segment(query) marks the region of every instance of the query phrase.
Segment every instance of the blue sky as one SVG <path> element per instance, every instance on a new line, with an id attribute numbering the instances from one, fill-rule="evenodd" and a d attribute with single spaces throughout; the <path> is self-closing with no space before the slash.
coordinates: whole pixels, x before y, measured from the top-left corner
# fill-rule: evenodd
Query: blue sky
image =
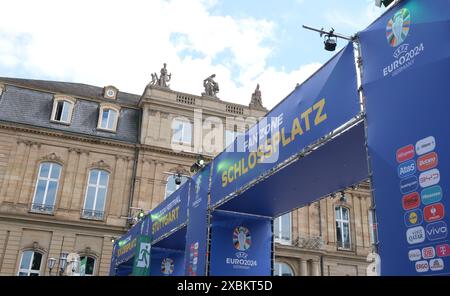
<path id="1" fill-rule="evenodd" d="M 54 1 L 9 0 L 3 1 L 2 11 L 8 11 L 0 19 L 0 76 L 58 80 L 84 83 L 102 86 L 111 84 L 123 91 L 141 94 L 145 86 L 150 80 L 150 74 L 159 71 L 165 61 L 173 75 L 171 89 L 200 95 L 202 91 L 202 80 L 214 72 L 220 87 L 219 97 L 223 100 L 247 104 L 256 85 L 260 83 L 265 105 L 270 108 L 330 58 L 334 54 L 323 50 L 322 40 L 317 33 L 301 29 L 303 24 L 328 30 L 332 27 L 341 34 L 351 35 L 363 29 L 385 9 L 375 7 L 373 0 L 319 0 L 315 1 L 299 0 L 261 1 L 247 0 L 137 0 L 128 2 L 116 0 L 77 0 Z M 339 40 L 339 47 L 346 43 Z"/>

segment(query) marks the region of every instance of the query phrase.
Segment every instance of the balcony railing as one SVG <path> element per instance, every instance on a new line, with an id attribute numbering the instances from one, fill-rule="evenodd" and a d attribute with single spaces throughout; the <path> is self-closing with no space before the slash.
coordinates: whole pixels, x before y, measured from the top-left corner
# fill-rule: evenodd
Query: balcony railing
<path id="1" fill-rule="evenodd" d="M 49 214 L 53 214 L 54 210 L 54 205 L 43 204 L 39 204 L 33 203 L 31 206 L 31 207 L 30 211 L 36 213 Z"/>
<path id="2" fill-rule="evenodd" d="M 104 218 L 104 211 L 97 211 L 89 209 L 82 209 L 81 213 L 81 217 L 84 219 L 99 220 L 103 220 Z"/>
<path id="3" fill-rule="evenodd" d="M 324 248 L 324 242 L 322 237 L 320 236 L 300 236 L 295 240 L 294 245 L 301 248 L 310 249 L 318 249 L 320 250 Z"/>

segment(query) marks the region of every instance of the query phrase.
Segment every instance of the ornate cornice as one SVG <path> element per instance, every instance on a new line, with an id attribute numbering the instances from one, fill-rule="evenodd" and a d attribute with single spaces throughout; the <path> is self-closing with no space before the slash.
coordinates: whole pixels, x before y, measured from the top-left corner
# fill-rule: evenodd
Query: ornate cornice
<path id="1" fill-rule="evenodd" d="M 91 168 L 96 168 L 104 170 L 111 172 L 112 172 L 112 167 L 103 160 L 99 160 L 101 161 L 94 162 L 91 164 Z"/>
<path id="2" fill-rule="evenodd" d="M 62 164 L 64 164 L 64 162 L 61 157 L 57 156 L 55 153 L 51 153 L 51 154 L 46 155 L 40 158 L 40 161 L 45 161 L 56 162 Z"/>

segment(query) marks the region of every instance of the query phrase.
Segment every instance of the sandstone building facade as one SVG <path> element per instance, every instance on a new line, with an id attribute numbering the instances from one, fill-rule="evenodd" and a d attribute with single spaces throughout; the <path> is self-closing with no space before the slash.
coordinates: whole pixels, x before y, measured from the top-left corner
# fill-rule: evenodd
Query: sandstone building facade
<path id="1" fill-rule="evenodd" d="M 9 78 L 0 78 L 0 275 L 48 275 L 57 273 L 60 253 L 75 253 L 88 258 L 87 275 L 108 275 L 113 240 L 123 234 L 130 226 L 137 209 L 148 211 L 160 203 L 166 195 L 175 190 L 174 174 L 189 175 L 189 169 L 199 153 L 209 159 L 222 150 L 225 145 L 252 123 L 251 118 L 260 118 L 268 111 L 257 104 L 242 105 L 229 103 L 208 95 L 200 96 L 173 91 L 167 87 L 147 86 L 142 95 L 123 93 L 113 86 L 99 87 L 74 83 Z M 366 258 L 371 249 L 370 192 L 368 186 L 362 185 L 357 188 L 349 189 L 342 195 L 326 198 L 275 220 L 276 252 L 275 274 L 298 275 L 366 275 Z M 56 258 L 56 265 L 51 271 L 47 263 L 49 258 Z"/>

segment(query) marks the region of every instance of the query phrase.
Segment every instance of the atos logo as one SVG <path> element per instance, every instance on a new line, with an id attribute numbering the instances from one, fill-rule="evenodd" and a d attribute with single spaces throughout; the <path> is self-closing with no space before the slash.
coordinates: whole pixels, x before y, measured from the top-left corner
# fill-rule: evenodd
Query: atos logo
<path id="1" fill-rule="evenodd" d="M 417 192 L 413 192 L 413 193 L 403 196 L 402 201 L 402 205 L 404 210 L 410 210 L 419 207 L 420 203 L 420 198 L 418 193 Z"/>
<path id="2" fill-rule="evenodd" d="M 422 224 L 423 220 L 423 219 L 422 211 L 419 209 L 405 213 L 405 214 L 404 218 L 406 226 L 409 227 L 418 225 Z"/>
<path id="3" fill-rule="evenodd" d="M 396 155 L 397 162 L 400 163 L 404 162 L 413 158 L 414 158 L 415 154 L 415 150 L 413 145 L 408 145 L 397 150 Z"/>
<path id="4" fill-rule="evenodd" d="M 425 221 L 428 222 L 434 222 L 443 219 L 445 214 L 445 210 L 443 205 L 442 203 L 439 203 L 435 204 L 429 205 L 424 208 L 424 213 Z"/>
<path id="5" fill-rule="evenodd" d="M 438 164 L 438 157 L 436 153 L 434 152 L 427 154 L 420 157 L 417 161 L 417 166 L 419 171 L 424 171 L 429 170 L 436 167 Z"/>
<path id="6" fill-rule="evenodd" d="M 428 239 L 432 241 L 437 240 L 444 239 L 447 237 L 448 231 L 447 225 L 444 221 L 441 221 L 430 224 L 429 223 L 426 227 L 426 234 Z"/>
<path id="7" fill-rule="evenodd" d="M 418 180 L 416 176 L 412 176 L 401 180 L 400 183 L 400 190 L 402 194 L 406 194 L 410 193 L 414 191 L 418 188 Z"/>
<path id="8" fill-rule="evenodd" d="M 415 174 L 416 170 L 416 164 L 414 160 L 411 160 L 398 166 L 398 176 L 401 178 L 407 177 Z"/>
<path id="9" fill-rule="evenodd" d="M 419 227 L 416 227 L 408 229 L 406 234 L 408 243 L 411 244 L 416 244 L 421 243 L 425 241 L 425 231 L 423 227 L 421 226 L 417 226 Z"/>
<path id="10" fill-rule="evenodd" d="M 416 262 L 415 267 L 417 272 L 421 273 L 429 271 L 429 268 L 428 261 L 423 260 L 421 261 Z"/>
<path id="11" fill-rule="evenodd" d="M 419 249 L 413 249 L 408 252 L 408 256 L 410 261 L 417 261 L 421 259 L 422 259 L 421 254 L 421 250 Z"/>
<path id="12" fill-rule="evenodd" d="M 442 192 L 442 188 L 438 185 L 431 187 L 422 190 L 421 195 L 422 203 L 425 205 L 427 205 L 435 203 L 441 201 L 441 200 L 443 196 Z"/>
<path id="13" fill-rule="evenodd" d="M 431 170 L 430 170 L 420 174 L 419 177 L 419 182 L 421 187 L 423 188 L 438 184 L 440 181 L 440 173 L 438 169 L 433 169 Z"/>
<path id="14" fill-rule="evenodd" d="M 445 257 L 450 256 L 450 246 L 447 244 L 444 244 L 436 246 L 436 251 L 438 256 L 441 257 Z"/>
<path id="15" fill-rule="evenodd" d="M 429 136 L 431 137 L 428 137 L 418 141 L 415 146 L 417 155 L 422 155 L 430 152 L 434 150 L 436 146 L 436 142 L 434 137 L 433 136 Z"/>
<path id="16" fill-rule="evenodd" d="M 444 269 L 444 264 L 443 260 L 438 258 L 439 259 L 434 259 L 430 260 L 429 266 L 432 271 L 440 271 Z"/>
<path id="17" fill-rule="evenodd" d="M 423 259 L 430 259 L 434 258 L 436 254 L 435 251 L 434 247 L 427 247 L 422 249 L 422 255 Z"/>

